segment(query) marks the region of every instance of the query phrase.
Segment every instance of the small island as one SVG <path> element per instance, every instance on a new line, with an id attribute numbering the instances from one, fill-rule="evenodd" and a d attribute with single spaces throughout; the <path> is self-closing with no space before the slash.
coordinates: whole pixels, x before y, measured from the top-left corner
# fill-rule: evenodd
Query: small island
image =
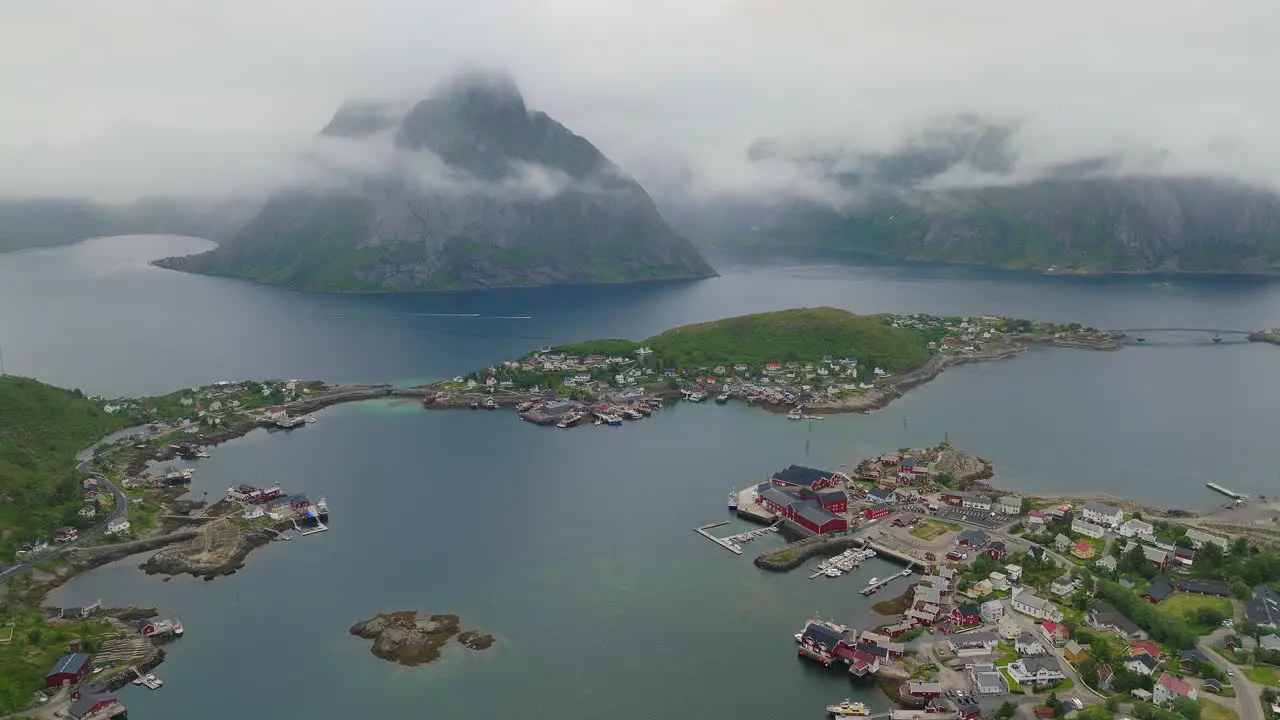
<path id="1" fill-rule="evenodd" d="M 415 666 L 430 663 L 440 659 L 442 647 L 452 638 L 468 649 L 479 651 L 487 649 L 496 642 L 493 636 L 461 628 L 459 616 L 452 614 L 424 615 L 416 611 L 408 610 L 380 614 L 368 620 L 358 622 L 349 628 L 350 634 L 374 641 L 371 647 L 372 654 L 381 659 L 407 666 Z"/>
<path id="2" fill-rule="evenodd" d="M 512 360 L 429 386 L 426 406 L 488 408 L 514 404 L 526 421 L 564 427 L 591 422 L 612 424 L 648 414 L 657 398 L 684 397 L 696 403 L 712 396 L 720 403 L 736 400 L 806 419 L 809 412 L 866 412 L 884 407 L 907 390 L 928 381 L 951 364 L 1008 358 L 1039 344 L 1098 350 L 1119 350 L 1121 341 L 1110 333 L 1076 324 L 1058 324 L 994 316 L 860 315 L 827 306 L 761 313 L 678 327 L 642 341 L 604 339 L 543 348 Z"/>

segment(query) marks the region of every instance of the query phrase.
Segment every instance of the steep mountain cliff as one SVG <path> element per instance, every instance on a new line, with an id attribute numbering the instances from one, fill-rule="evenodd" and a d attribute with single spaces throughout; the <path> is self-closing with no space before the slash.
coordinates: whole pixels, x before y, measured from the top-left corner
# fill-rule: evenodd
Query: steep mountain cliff
<path id="1" fill-rule="evenodd" d="M 624 174 L 595 147 L 542 112 L 528 110 L 515 84 L 503 77 L 467 75 L 397 118 L 390 109 L 368 104 L 342 107 L 321 134 L 337 142 L 364 143 L 372 155 L 385 145 L 391 160 L 374 172 L 352 177 L 340 190 L 299 189 L 275 194 L 239 237 L 206 254 L 160 261 L 164 266 L 182 270 L 231 275 L 314 290 L 412 290 L 634 281 L 708 276 L 715 274 L 690 243 L 669 227 L 644 189 Z"/>
<path id="2" fill-rule="evenodd" d="M 682 229 L 710 243 L 843 249 L 910 259 L 947 261 L 1075 272 L 1154 271 L 1280 272 L 1280 197 L 1271 192 L 1217 179 L 1116 174 L 1121 158 L 1093 158 L 1046 170 L 1030 180 L 1014 177 L 1018 157 L 1010 141 L 1015 130 L 964 118 L 922 134 L 898 151 L 884 154 L 790 153 L 777 142 L 758 142 L 748 151 L 752 161 L 781 163 L 825 180 L 844 203 L 793 198 L 724 200 L 698 206 L 674 204 L 666 209 Z M 945 177 L 980 177 L 973 187 L 946 190 Z"/>

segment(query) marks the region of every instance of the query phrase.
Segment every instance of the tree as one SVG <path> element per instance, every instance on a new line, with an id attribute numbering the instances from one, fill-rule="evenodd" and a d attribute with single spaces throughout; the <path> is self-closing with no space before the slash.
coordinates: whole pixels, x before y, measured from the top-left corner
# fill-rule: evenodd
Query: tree
<path id="1" fill-rule="evenodd" d="M 1121 698 L 1119 695 L 1112 695 L 1107 697 L 1106 704 L 1107 709 L 1113 712 L 1120 710 Z"/>
<path id="2" fill-rule="evenodd" d="M 996 720 L 1011 720 L 1016 715 L 1017 709 L 1016 703 L 1011 701 L 1004 701 L 996 712 L 995 715 Z"/>
<path id="3" fill-rule="evenodd" d="M 1055 711 L 1061 706 L 1061 702 L 1057 696 L 1056 692 L 1051 692 L 1045 702 L 1045 706 L 1054 709 Z"/>
<path id="4" fill-rule="evenodd" d="M 1198 703 L 1194 700 L 1188 697 L 1179 697 L 1174 700 L 1172 707 L 1175 712 L 1188 720 L 1200 720 L 1200 709 Z"/>
<path id="5" fill-rule="evenodd" d="M 1232 583 L 1230 590 L 1233 597 L 1242 602 L 1248 601 L 1252 597 L 1252 592 L 1249 586 L 1238 579 L 1236 582 Z"/>
<path id="6" fill-rule="evenodd" d="M 1084 683 L 1090 687 L 1097 688 L 1099 683 L 1099 667 L 1097 661 L 1089 657 L 1080 662 L 1079 669 L 1079 674 Z"/>
<path id="7" fill-rule="evenodd" d="M 1249 556 L 1251 548 L 1247 537 L 1242 536 L 1236 539 L 1231 546 L 1231 555 L 1236 558 L 1245 558 Z"/>

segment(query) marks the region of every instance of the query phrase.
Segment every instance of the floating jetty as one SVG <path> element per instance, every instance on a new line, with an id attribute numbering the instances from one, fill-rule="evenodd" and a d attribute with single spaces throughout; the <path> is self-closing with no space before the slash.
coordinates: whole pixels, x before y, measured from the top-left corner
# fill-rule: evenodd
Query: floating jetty
<path id="1" fill-rule="evenodd" d="M 909 567 L 908 569 L 885 578 L 878 580 L 859 591 L 863 596 L 869 596 L 896 579 L 909 576 L 913 573 Z"/>
<path id="2" fill-rule="evenodd" d="M 722 522 L 713 523 L 694 528 L 695 532 L 710 540 L 716 544 L 737 555 L 743 555 L 742 547 L 727 538 L 719 538 L 708 532 L 711 529 L 727 525 L 729 521 L 720 521 Z"/>
<path id="3" fill-rule="evenodd" d="M 129 668 L 135 673 L 136 677 L 133 684 L 144 686 L 152 690 L 158 689 L 164 685 L 163 681 L 154 675 L 149 673 L 145 674 L 140 671 L 135 667 Z"/>
<path id="4" fill-rule="evenodd" d="M 1219 484 L 1212 482 L 1207 482 L 1206 487 L 1229 497 L 1239 502 L 1248 499 L 1246 495 L 1233 491 Z"/>

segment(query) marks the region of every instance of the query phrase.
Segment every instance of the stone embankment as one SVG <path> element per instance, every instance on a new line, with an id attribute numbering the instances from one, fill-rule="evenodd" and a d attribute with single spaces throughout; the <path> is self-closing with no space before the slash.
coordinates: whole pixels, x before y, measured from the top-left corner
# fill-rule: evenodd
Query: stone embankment
<path id="1" fill-rule="evenodd" d="M 765 553 L 755 558 L 754 564 L 761 569 L 774 572 L 785 572 L 799 567 L 809 559 L 820 556 L 833 556 L 850 548 L 862 546 L 861 536 L 846 535 L 836 537 L 814 536 L 799 540 Z"/>
<path id="2" fill-rule="evenodd" d="M 358 622 L 349 628 L 349 633 L 373 641 L 371 653 L 381 659 L 409 666 L 427 664 L 439 659 L 443 646 L 452 638 L 467 648 L 474 650 L 483 650 L 492 646 L 495 640 L 492 636 L 461 628 L 459 616 L 452 614 L 423 615 L 414 610 L 379 614 L 368 620 Z"/>

